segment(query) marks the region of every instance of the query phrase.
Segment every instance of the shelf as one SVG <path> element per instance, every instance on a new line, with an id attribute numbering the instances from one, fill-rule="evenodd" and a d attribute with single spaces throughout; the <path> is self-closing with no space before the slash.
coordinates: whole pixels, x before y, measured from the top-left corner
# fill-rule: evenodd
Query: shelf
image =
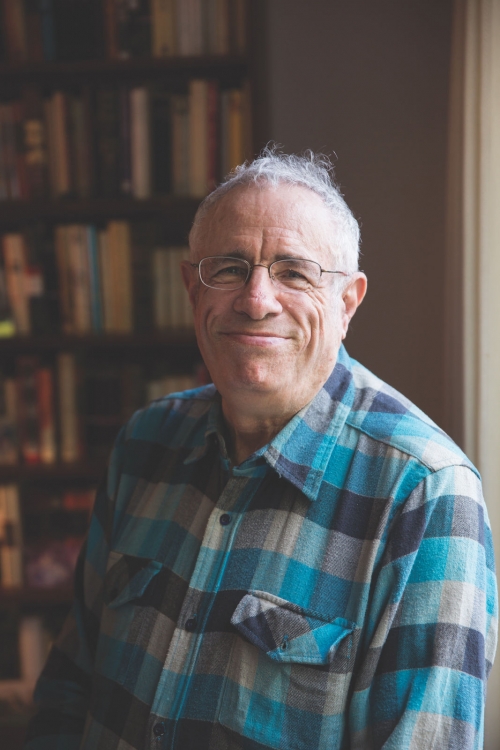
<path id="1" fill-rule="evenodd" d="M 68 586 L 49 588 L 45 588 L 22 586 L 24 587 L 0 588 L 0 604 L 4 605 L 7 604 L 54 605 L 71 603 L 74 594 L 72 586 Z"/>
<path id="2" fill-rule="evenodd" d="M 119 60 L 96 59 L 73 62 L 31 62 L 16 64 L 0 64 L 0 91 L 28 83 L 49 84 L 53 89 L 54 85 L 73 83 L 77 81 L 103 83 L 125 77 L 128 83 L 158 78 L 165 85 L 178 87 L 193 77 L 216 78 L 223 87 L 238 86 L 247 74 L 248 64 L 245 57 L 238 55 L 201 56 L 158 58 L 145 57 Z"/>
<path id="3" fill-rule="evenodd" d="M 102 478 L 106 465 L 106 461 L 95 461 L 91 462 L 83 462 L 25 465 L 27 464 L 5 465 L 0 465 L 0 483 L 39 480 L 86 480 L 94 482 L 98 482 Z"/>
<path id="4" fill-rule="evenodd" d="M 189 329 L 166 333 L 124 334 L 57 335 L 43 336 L 18 336 L 0 339 L 0 353 L 35 352 L 79 349 L 114 350 L 127 350 L 131 351 L 167 347 L 171 350 L 197 352 L 196 338 L 193 330 Z"/>
<path id="5" fill-rule="evenodd" d="M 0 224 L 4 226 L 16 226 L 35 221 L 62 222 L 83 222 L 94 223 L 111 219 L 138 219 L 152 217 L 159 217 L 164 221 L 182 228 L 189 227 L 201 199 L 197 198 L 170 195 L 141 200 L 123 197 L 119 198 L 65 199 L 40 201 L 5 200 L 0 202 Z"/>

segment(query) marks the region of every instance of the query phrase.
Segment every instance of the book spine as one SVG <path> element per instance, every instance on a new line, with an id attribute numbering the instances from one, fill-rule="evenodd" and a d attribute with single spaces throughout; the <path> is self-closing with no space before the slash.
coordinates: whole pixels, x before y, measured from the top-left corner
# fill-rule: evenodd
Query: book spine
<path id="1" fill-rule="evenodd" d="M 195 197 L 202 197 L 206 195 L 208 188 L 208 83 L 204 80 L 191 80 L 189 87 L 189 162 L 190 194 Z"/>
<path id="2" fill-rule="evenodd" d="M 57 360 L 59 404 L 60 436 L 60 453 L 62 462 L 73 462 L 82 458 L 80 435 L 77 393 L 77 371 L 74 355 L 67 353 L 59 353 Z"/>
<path id="3" fill-rule="evenodd" d="M 120 147 L 119 156 L 120 178 L 120 190 L 123 195 L 132 195 L 132 175 L 131 152 L 132 148 L 131 141 L 131 93 L 127 87 L 124 86 L 120 88 L 119 96 L 120 100 Z"/>
<path id="4" fill-rule="evenodd" d="M 118 50 L 117 25 L 117 15 L 116 0 L 103 0 L 104 21 L 105 33 L 105 40 L 106 54 L 109 59 L 116 59 L 119 57 Z"/>
<path id="5" fill-rule="evenodd" d="M 67 95 L 61 91 L 57 91 L 52 95 L 51 102 L 51 106 L 53 110 L 54 140 L 56 160 L 56 196 L 59 197 L 67 195 L 71 192 L 72 184 L 70 168 L 71 170 L 70 148 L 68 134 L 68 108 Z"/>
<path id="6" fill-rule="evenodd" d="M 39 0 L 39 5 L 41 17 L 42 42 L 43 48 L 43 54 L 45 61 L 54 61 L 56 57 L 55 30 L 53 4 L 53 0 Z"/>
<path id="7" fill-rule="evenodd" d="M 159 330 L 165 330 L 169 328 L 169 312 L 170 308 L 169 299 L 169 252 L 168 248 L 155 248 L 152 254 L 153 301 L 154 307 L 154 321 L 155 327 Z"/>
<path id="8" fill-rule="evenodd" d="M 5 378 L 0 375 L 0 465 L 15 465 L 18 461 L 17 408 L 17 396 L 16 383 L 14 378 Z"/>
<path id="9" fill-rule="evenodd" d="M 151 165 L 150 142 L 150 126 L 149 93 L 146 87 L 131 89 L 130 94 L 131 147 L 132 183 L 132 191 L 135 198 L 144 199 L 151 196 Z"/>
<path id="10" fill-rule="evenodd" d="M 108 236 L 110 256 L 110 264 L 112 269 L 113 297 L 114 308 L 113 313 L 114 331 L 121 333 L 131 333 L 133 329 L 133 310 L 131 264 L 132 258 L 130 228 L 128 222 L 118 221 L 111 221 L 108 225 Z"/>
<path id="11" fill-rule="evenodd" d="M 1 540 L 0 551 L 1 582 L 3 587 L 14 587 L 21 586 L 23 582 L 22 547 L 22 532 L 19 497 L 17 485 L 6 485 L 0 487 L 0 536 Z"/>
<path id="12" fill-rule="evenodd" d="M 45 464 L 51 464 L 55 462 L 57 458 L 56 435 L 54 411 L 53 374 L 51 368 L 41 367 L 36 371 L 36 380 L 38 403 L 40 435 L 40 454 L 41 462 Z"/>
<path id="13" fill-rule="evenodd" d="M 70 130 L 71 138 L 70 150 L 72 155 L 71 159 L 74 171 L 74 185 L 77 195 L 81 198 L 88 198 L 91 193 L 91 165 L 89 135 L 86 119 L 86 111 L 85 102 L 83 98 L 79 96 L 73 96 L 69 98 L 69 117 L 71 124 Z"/>
<path id="14" fill-rule="evenodd" d="M 26 38 L 27 44 L 27 53 L 30 61 L 36 62 L 40 62 L 44 60 L 42 33 L 42 24 L 39 6 L 39 0 L 24 0 L 25 5 Z"/>
<path id="15" fill-rule="evenodd" d="M 70 288 L 70 295 L 73 302 L 73 320 L 74 332 L 80 334 L 91 332 L 91 319 L 90 286 L 88 258 L 87 237 L 86 226 L 76 225 L 67 225 L 67 251 Z"/>
<path id="16" fill-rule="evenodd" d="M 151 12 L 152 22 L 151 26 L 152 34 L 152 53 L 154 57 L 167 57 L 176 54 L 176 46 L 175 31 L 176 27 L 175 16 L 175 0 L 152 0 L 151 7 Z"/>
<path id="17" fill-rule="evenodd" d="M 40 462 L 41 458 L 40 429 L 37 384 L 36 375 L 39 361 L 34 357 L 24 356 L 18 359 L 17 368 L 18 402 L 21 457 L 26 464 L 36 464 Z"/>
<path id="18" fill-rule="evenodd" d="M 90 280 L 90 297 L 91 311 L 92 329 L 96 332 L 101 332 L 103 329 L 103 321 L 101 297 L 101 287 L 99 267 L 98 246 L 98 241 L 97 230 L 93 225 L 86 228 L 87 234 L 88 261 Z"/>
<path id="19" fill-rule="evenodd" d="M 175 195 L 189 195 L 189 100 L 187 96 L 183 95 L 173 95 L 171 100 L 172 114 L 172 188 Z"/>
<path id="20" fill-rule="evenodd" d="M 114 332 L 115 328 L 114 312 L 115 308 L 114 297 L 113 272 L 111 261 L 110 252 L 109 233 L 107 229 L 99 232 L 98 237 L 99 268 L 101 281 L 102 309 L 103 315 L 103 330 L 108 333 Z"/>
<path id="21" fill-rule="evenodd" d="M 229 121 L 228 125 L 229 143 L 228 152 L 229 150 L 229 164 L 231 171 L 244 161 L 243 115 L 243 98 L 242 91 L 238 89 L 232 89 L 229 94 Z"/>
<path id="22" fill-rule="evenodd" d="M 170 95 L 165 90 L 158 88 L 153 88 L 150 99 L 151 105 L 151 138 L 153 159 L 152 160 L 152 173 L 153 189 L 155 194 L 168 194 L 171 189 L 171 174 L 172 170 L 171 155 L 171 118 Z"/>
<path id="23" fill-rule="evenodd" d="M 216 186 L 219 176 L 218 172 L 219 158 L 218 148 L 219 134 L 219 94 L 217 82 L 211 81 L 208 82 L 207 99 L 207 187 L 208 191 L 213 190 Z"/>
<path id="24" fill-rule="evenodd" d="M 22 335 L 28 335 L 31 331 L 28 296 L 26 292 L 26 251 L 23 234 L 13 233 L 2 236 L 2 244 L 6 278 L 7 291 L 16 326 L 17 332 Z"/>
<path id="25" fill-rule="evenodd" d="M 24 9 L 24 0 L 2 0 L 3 25 L 5 30 L 7 54 L 9 62 L 14 63 L 25 62 L 28 58 L 28 51 L 26 31 L 26 21 Z"/>
<path id="26" fill-rule="evenodd" d="M 73 301 L 71 294 L 70 274 L 69 267 L 67 247 L 67 226 L 57 226 L 55 229 L 55 246 L 58 276 L 59 302 L 62 329 L 64 333 L 69 334 L 74 332 Z"/>
<path id="27" fill-rule="evenodd" d="M 119 159 L 120 151 L 119 96 L 119 92 L 113 89 L 108 88 L 97 91 L 96 104 L 97 148 L 98 180 L 99 192 L 102 197 L 114 197 L 119 193 L 120 171 Z"/>

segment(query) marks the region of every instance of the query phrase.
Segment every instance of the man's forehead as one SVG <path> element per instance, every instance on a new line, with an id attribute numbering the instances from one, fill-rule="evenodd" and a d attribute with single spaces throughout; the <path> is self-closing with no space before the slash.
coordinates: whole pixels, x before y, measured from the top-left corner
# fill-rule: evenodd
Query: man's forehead
<path id="1" fill-rule="evenodd" d="M 207 214 L 199 229 L 199 238 L 205 242 L 215 238 L 240 233 L 288 238 L 295 237 L 313 245 L 324 244 L 326 237 L 331 240 L 333 226 L 330 214 L 320 197 L 306 187 L 284 184 L 276 186 L 261 185 L 239 186 L 231 190 L 213 206 Z"/>

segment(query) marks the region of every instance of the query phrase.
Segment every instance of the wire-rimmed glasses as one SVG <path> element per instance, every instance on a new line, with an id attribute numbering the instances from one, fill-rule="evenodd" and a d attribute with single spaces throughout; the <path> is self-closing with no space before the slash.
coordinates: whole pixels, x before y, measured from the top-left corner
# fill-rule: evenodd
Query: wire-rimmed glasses
<path id="1" fill-rule="evenodd" d="M 319 263 L 312 260 L 297 258 L 280 259 L 267 266 L 263 264 L 250 264 L 246 259 L 227 256 L 210 256 L 190 265 L 198 269 L 200 279 L 205 286 L 214 289 L 232 291 L 243 287 L 247 282 L 254 268 L 259 267 L 267 268 L 272 284 L 289 290 L 302 291 L 318 287 L 323 273 L 349 275 L 345 272 L 324 270 Z"/>

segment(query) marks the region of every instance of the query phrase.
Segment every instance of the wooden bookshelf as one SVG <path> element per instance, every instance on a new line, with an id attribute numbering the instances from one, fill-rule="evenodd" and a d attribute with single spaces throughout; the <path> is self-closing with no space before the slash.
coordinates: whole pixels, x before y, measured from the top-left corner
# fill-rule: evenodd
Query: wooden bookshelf
<path id="1" fill-rule="evenodd" d="M 187 230 L 192 221 L 199 203 L 198 199 L 186 196 L 166 195 L 141 200 L 129 197 L 105 198 L 95 198 L 83 200 L 67 198 L 41 201 L 8 200 L 0 201 L 0 225 L 3 230 L 40 221 L 51 223 L 87 222 L 99 222 L 110 218 L 136 220 L 140 219 L 157 218 L 171 226 Z"/>

